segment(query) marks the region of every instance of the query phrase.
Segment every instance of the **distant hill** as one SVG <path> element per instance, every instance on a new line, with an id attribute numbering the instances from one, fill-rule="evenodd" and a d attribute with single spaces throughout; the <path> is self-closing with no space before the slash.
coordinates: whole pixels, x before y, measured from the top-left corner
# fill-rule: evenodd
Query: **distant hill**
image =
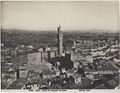
<path id="1" fill-rule="evenodd" d="M 32 45 L 37 48 L 47 46 L 57 46 L 57 31 L 32 31 L 16 30 L 2 30 L 1 35 L 1 42 L 5 44 L 5 46 L 10 47 L 14 47 L 18 45 Z M 80 40 L 91 40 L 104 39 L 113 38 L 117 39 L 119 38 L 118 33 L 109 33 L 103 32 L 105 33 L 100 32 L 102 33 L 90 32 L 83 32 L 75 31 L 73 32 L 69 31 L 71 32 L 66 31 L 68 32 L 63 32 L 64 38 L 63 37 L 63 42 L 64 46 L 68 47 L 72 45 L 73 43 L 73 39 Z"/>

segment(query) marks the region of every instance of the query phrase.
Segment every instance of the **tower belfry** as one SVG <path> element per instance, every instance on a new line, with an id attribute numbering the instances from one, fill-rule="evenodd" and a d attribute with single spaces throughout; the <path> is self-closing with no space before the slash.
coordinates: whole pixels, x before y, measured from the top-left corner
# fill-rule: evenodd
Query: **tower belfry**
<path id="1" fill-rule="evenodd" d="M 59 25 L 57 29 L 58 31 L 57 37 L 58 41 L 58 55 L 61 56 L 63 51 L 63 33 L 61 31 L 61 26 Z"/>

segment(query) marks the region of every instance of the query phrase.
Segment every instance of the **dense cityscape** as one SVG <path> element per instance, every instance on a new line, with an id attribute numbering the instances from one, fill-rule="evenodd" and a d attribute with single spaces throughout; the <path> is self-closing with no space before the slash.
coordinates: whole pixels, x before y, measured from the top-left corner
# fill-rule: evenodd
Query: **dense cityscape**
<path id="1" fill-rule="evenodd" d="M 90 39 L 95 36 L 91 33 L 91 37 L 87 36 L 88 38 L 84 37 L 89 33 L 85 33 L 81 36 L 79 34 L 74 37 L 71 36 L 66 33 L 66 35 L 59 24 L 57 28 L 55 36 L 52 37 L 52 34 L 47 38 L 42 41 L 48 40 L 49 44 L 45 42 L 39 42 L 41 44 L 40 47 L 37 41 L 37 44 L 31 37 L 30 41 L 36 43 L 33 45 L 28 43 L 26 46 L 24 43 L 17 43 L 20 42 L 24 42 L 24 40 L 22 41 L 18 40 L 18 42 L 13 42 L 11 41 L 17 41 L 17 38 L 18 39 L 16 34 L 11 37 L 9 36 L 13 33 L 11 32 L 6 32 L 8 35 L 6 40 L 4 32 L 2 32 L 1 49 L 1 88 L 4 89 L 25 89 L 30 90 L 51 89 L 118 89 L 120 85 L 119 86 L 120 70 L 120 58 L 119 60 L 120 53 L 119 46 L 120 48 L 119 41 L 119 37 L 117 32 L 117 36 L 114 36 L 115 32 L 112 34 L 113 36 L 105 37 L 110 33 L 106 33 L 100 36 L 101 37 L 97 39 Z M 66 40 L 65 41 L 65 37 L 70 38 Z M 78 39 L 80 38 L 78 37 L 83 37 L 83 39 Z M 54 37 L 53 41 L 50 39 Z M 30 38 L 24 36 L 24 38 Z M 97 33 L 96 35 L 102 33 Z"/>

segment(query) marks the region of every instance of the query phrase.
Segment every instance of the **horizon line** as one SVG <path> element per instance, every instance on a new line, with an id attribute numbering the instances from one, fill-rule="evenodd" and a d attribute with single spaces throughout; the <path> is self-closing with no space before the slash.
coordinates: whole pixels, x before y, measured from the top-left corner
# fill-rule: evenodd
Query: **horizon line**
<path id="1" fill-rule="evenodd" d="M 101 32 L 114 33 L 119 33 L 119 30 L 109 30 L 105 29 L 107 30 L 103 29 L 81 29 L 77 30 L 62 30 L 62 32 L 85 32 L 83 31 L 88 32 L 95 32 L 98 33 L 96 32 L 100 33 L 99 32 L 103 33 Z M 4 31 L 13 31 L 11 30 L 16 31 L 14 30 L 19 31 L 34 32 L 32 31 L 39 32 L 46 32 L 50 31 L 51 32 L 52 31 L 53 32 L 57 31 L 57 29 L 55 30 L 56 29 L 52 30 L 36 30 L 22 29 L 11 29 L 1 28 L 1 32 Z"/>

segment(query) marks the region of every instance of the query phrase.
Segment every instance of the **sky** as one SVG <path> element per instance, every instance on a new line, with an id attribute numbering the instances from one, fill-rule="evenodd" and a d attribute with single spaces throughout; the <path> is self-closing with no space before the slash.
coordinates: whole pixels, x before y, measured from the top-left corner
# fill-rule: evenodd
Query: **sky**
<path id="1" fill-rule="evenodd" d="M 112 1 L 88 1 L 90 2 L 84 1 L 72 2 L 63 1 L 59 2 L 55 1 L 49 2 L 42 2 L 44 1 L 38 2 L 17 2 L 13 1 L 15 2 L 2 2 L 2 29 L 15 29 L 32 30 L 42 31 L 45 30 L 56 30 L 57 26 L 60 24 L 62 28 L 62 30 L 66 31 L 81 30 L 90 30 L 94 29 L 99 30 L 109 30 L 114 31 L 118 30 L 118 2 Z"/>

